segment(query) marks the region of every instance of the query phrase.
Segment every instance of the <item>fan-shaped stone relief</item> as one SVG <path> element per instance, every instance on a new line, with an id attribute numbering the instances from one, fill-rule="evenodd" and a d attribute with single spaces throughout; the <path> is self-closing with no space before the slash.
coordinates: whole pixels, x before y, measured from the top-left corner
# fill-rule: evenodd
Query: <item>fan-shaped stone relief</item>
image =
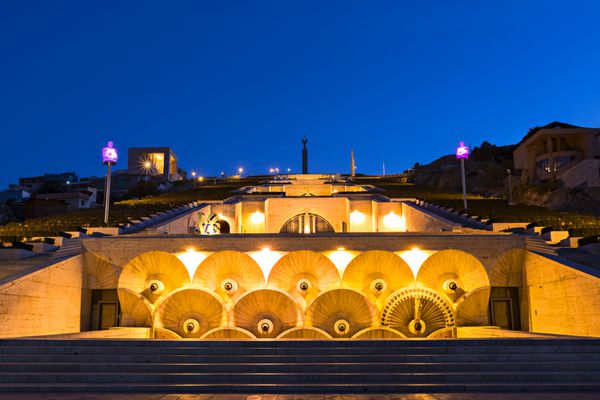
<path id="1" fill-rule="evenodd" d="M 176 333 L 168 329 L 164 328 L 156 328 L 155 326 L 154 331 L 154 338 L 157 339 L 165 340 L 176 339 L 182 339 L 182 337 Z"/>
<path id="2" fill-rule="evenodd" d="M 523 268 L 525 264 L 526 256 L 526 250 L 519 248 L 515 248 L 506 251 L 499 257 L 492 267 L 490 274 L 490 285 L 494 287 L 518 287 L 522 285 L 523 279 Z"/>
<path id="3" fill-rule="evenodd" d="M 296 327 L 288 330 L 279 335 L 277 338 L 284 339 L 330 339 L 333 337 L 326 332 L 318 328 L 312 327 Z"/>
<path id="4" fill-rule="evenodd" d="M 281 289 L 287 292 L 304 308 L 320 294 L 318 293 L 340 287 L 340 278 L 339 273 L 333 262 L 325 256 L 317 252 L 305 250 L 291 252 L 282 257 L 273 267 L 269 275 L 268 282 L 269 287 Z"/>
<path id="5" fill-rule="evenodd" d="M 302 326 L 302 316 L 301 309 L 288 294 L 282 291 L 273 289 L 260 289 L 247 293 L 239 298 L 232 308 L 231 313 L 232 325 L 242 328 L 250 332 L 258 338 L 275 338 L 284 331 L 293 327 Z"/>
<path id="6" fill-rule="evenodd" d="M 457 302 L 459 298 L 472 290 L 490 286 L 488 275 L 484 267 L 478 259 L 468 253 L 462 251 L 449 249 L 437 252 L 429 257 L 423 264 L 419 270 L 417 277 L 418 284 L 425 286 L 441 294 L 452 302 Z"/>
<path id="7" fill-rule="evenodd" d="M 184 287 L 189 286 L 190 282 L 189 274 L 183 263 L 173 254 L 161 251 L 152 251 L 138 255 L 127 263 L 123 269 L 118 281 L 118 288 L 125 288 L 141 294 L 145 297 L 152 303 L 156 303 L 160 299 L 164 298 L 175 290 Z"/>
<path id="8" fill-rule="evenodd" d="M 459 299 L 456 305 L 456 323 L 460 326 L 476 326 L 487 325 L 489 324 L 488 313 L 488 307 L 490 295 L 490 287 L 482 287 L 471 291 Z"/>
<path id="9" fill-rule="evenodd" d="M 306 325 L 316 327 L 322 329 L 335 338 L 349 338 L 359 331 L 369 327 L 378 326 L 378 312 L 375 306 L 370 302 L 366 296 L 356 291 L 349 289 L 333 289 L 318 296 L 309 306 L 306 313 Z"/>
<path id="10" fill-rule="evenodd" d="M 96 253 L 90 252 L 84 252 L 84 262 L 87 279 L 87 287 L 91 289 L 104 289 L 117 287 L 119 276 L 121 272 L 121 268 L 107 260 L 106 257 L 98 257 Z"/>
<path id="11" fill-rule="evenodd" d="M 193 281 L 194 287 L 206 288 L 215 292 L 227 303 L 231 303 L 248 291 L 263 288 L 265 285 L 265 279 L 262 271 L 256 261 L 246 254 L 235 251 L 220 251 L 209 256 L 202 262 L 196 270 Z"/>
<path id="12" fill-rule="evenodd" d="M 127 263 L 118 280 L 118 294 L 121 305 L 121 326 L 154 327 L 154 338 L 169 339 L 187 338 L 225 340 L 272 338 L 291 339 L 321 339 L 342 338 L 377 339 L 451 337 L 455 326 L 487 325 L 490 288 L 487 272 L 475 257 L 458 250 L 442 250 L 429 257 L 420 270 L 416 281 L 407 263 L 392 252 L 374 250 L 361 253 L 349 263 L 341 280 L 335 265 L 321 253 L 303 250 L 289 253 L 277 262 L 270 273 L 267 286 L 259 265 L 247 254 L 234 251 L 217 252 L 205 259 L 197 269 L 191 287 L 187 270 L 174 255 L 162 252 L 143 253 Z M 496 263 L 493 276 L 500 282 L 518 266 L 521 255 L 515 250 L 504 254 Z M 160 290 L 151 291 L 151 286 L 158 281 Z M 111 271 L 104 264 L 98 271 Z"/>
<path id="13" fill-rule="evenodd" d="M 152 306 L 144 296 L 129 289 L 125 288 L 119 288 L 117 292 L 119 300 L 121 312 L 121 326 L 132 327 L 148 327 L 152 326 Z"/>
<path id="14" fill-rule="evenodd" d="M 160 328 L 166 328 L 178 334 L 183 338 L 199 338 L 205 333 L 212 329 L 224 326 L 227 322 L 227 316 L 225 308 L 221 301 L 216 295 L 204 290 L 192 288 L 186 288 L 172 293 L 169 297 L 165 298 L 157 307 L 154 319 L 154 326 Z"/>
<path id="15" fill-rule="evenodd" d="M 241 328 L 233 327 L 219 327 L 211 330 L 205 333 L 202 337 L 202 339 L 208 339 L 212 340 L 221 339 L 243 340 L 256 339 L 256 337 L 251 333 Z"/>
<path id="16" fill-rule="evenodd" d="M 357 333 L 352 337 L 355 339 L 396 339 L 407 338 L 402 333 L 396 330 L 386 327 L 381 327 L 377 328 L 367 328 Z"/>
<path id="17" fill-rule="evenodd" d="M 399 290 L 390 295 L 387 300 L 381 316 L 381 325 L 397 330 L 407 337 L 426 337 L 438 330 L 455 324 L 455 318 L 451 305 L 441 295 L 430 289 L 424 288 L 409 288 Z"/>
<path id="18" fill-rule="evenodd" d="M 405 287 L 411 286 L 414 282 L 413 274 L 407 263 L 401 258 L 392 252 L 377 250 L 373 250 L 362 253 L 351 261 L 346 268 L 343 275 L 343 286 L 359 291 L 364 294 L 374 303 L 380 308 L 388 296 L 396 290 Z"/>

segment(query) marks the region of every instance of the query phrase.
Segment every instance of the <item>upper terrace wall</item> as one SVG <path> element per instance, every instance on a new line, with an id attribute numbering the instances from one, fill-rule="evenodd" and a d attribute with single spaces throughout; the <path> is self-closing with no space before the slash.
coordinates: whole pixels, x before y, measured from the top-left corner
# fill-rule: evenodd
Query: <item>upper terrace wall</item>
<path id="1" fill-rule="evenodd" d="M 278 233 L 289 219 L 300 214 L 316 214 L 328 221 L 336 232 L 342 232 L 344 225 L 347 232 L 400 232 L 406 230 L 410 232 L 429 232 L 452 231 L 458 224 L 446 220 L 412 203 L 401 201 L 378 201 L 368 198 L 349 199 L 345 197 L 285 197 L 262 200 L 245 200 L 232 204 L 214 203 L 208 204 L 200 210 L 207 216 L 212 213 L 219 214 L 219 218 L 229 223 L 231 233 Z M 169 234 L 187 234 L 198 220 L 198 212 L 192 211 L 163 222 L 150 230 L 157 232 Z M 398 218 L 402 218 L 402 223 L 397 226 L 386 226 L 385 218 L 394 213 Z M 363 221 L 353 220 L 350 215 L 355 212 L 363 213 Z M 253 221 L 253 213 L 263 213 L 263 221 Z"/>
<path id="2" fill-rule="evenodd" d="M 491 233 L 474 234 L 448 233 L 433 234 L 404 233 L 352 234 L 288 235 L 276 234 L 198 236 L 198 235 L 142 236 L 108 237 L 82 240 L 85 249 L 114 264 L 123 267 L 131 258 L 148 251 L 159 250 L 172 253 L 184 252 L 189 249 L 200 251 L 213 252 L 225 250 L 234 250 L 244 252 L 259 251 L 266 247 L 275 251 L 285 252 L 308 249 L 320 252 L 332 251 L 342 247 L 348 250 L 359 252 L 373 250 L 401 251 L 416 248 L 423 250 L 436 250 L 453 249 L 465 251 L 477 257 L 488 270 L 500 255 L 511 248 L 524 248 L 525 240 L 523 236 Z"/>

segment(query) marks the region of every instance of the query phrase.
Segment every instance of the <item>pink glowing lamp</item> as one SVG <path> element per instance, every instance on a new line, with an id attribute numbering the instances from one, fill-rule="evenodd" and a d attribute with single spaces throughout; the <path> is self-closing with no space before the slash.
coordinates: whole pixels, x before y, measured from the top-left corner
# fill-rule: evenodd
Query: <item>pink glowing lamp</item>
<path id="1" fill-rule="evenodd" d="M 107 146 L 102 149 L 102 154 L 103 164 L 108 165 L 114 165 L 117 163 L 118 159 L 117 149 L 113 147 L 113 142 L 109 141 L 107 145 Z"/>
<path id="2" fill-rule="evenodd" d="M 468 159 L 469 152 L 469 148 L 463 144 L 465 143 L 461 141 L 459 144 L 459 147 L 457 147 L 456 152 L 456 158 L 459 159 Z"/>

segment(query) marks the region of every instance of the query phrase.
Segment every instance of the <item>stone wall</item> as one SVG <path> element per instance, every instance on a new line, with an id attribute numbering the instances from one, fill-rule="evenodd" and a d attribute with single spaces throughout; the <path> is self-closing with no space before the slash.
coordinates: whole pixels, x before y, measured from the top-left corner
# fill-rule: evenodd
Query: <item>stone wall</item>
<path id="1" fill-rule="evenodd" d="M 310 249 L 319 252 L 328 252 L 342 247 L 349 251 L 387 250 L 393 252 L 409 250 L 416 248 L 423 250 L 436 250 L 453 249 L 465 251 L 477 257 L 489 272 L 493 264 L 505 251 L 515 248 L 524 248 L 525 244 L 524 236 L 500 233 L 496 234 L 491 233 L 475 234 L 442 232 L 435 234 L 403 233 L 365 233 L 302 235 L 268 234 L 242 235 L 171 235 L 167 237 L 161 236 L 132 236 L 89 238 L 83 240 L 84 249 L 95 254 L 100 258 L 121 268 L 134 257 L 144 252 L 157 250 L 173 253 L 180 253 L 190 249 L 207 253 L 225 250 L 232 250 L 244 252 L 255 252 L 267 247 L 271 250 L 281 252 Z"/>
<path id="2" fill-rule="evenodd" d="M 332 226 L 336 232 L 341 232 L 342 221 L 347 223 L 348 207 L 349 201 L 345 198 L 304 197 L 300 198 L 271 198 L 266 201 L 266 222 L 267 220 L 266 232 L 274 233 L 278 233 L 286 222 L 291 218 L 299 214 L 310 213 L 319 215 L 328 221 Z M 244 213 L 248 212 L 244 209 Z"/>
<path id="3" fill-rule="evenodd" d="M 530 321 L 529 325 L 532 332 L 540 332 L 571 335 L 600 336 L 600 278 L 597 271 L 584 272 L 543 256 L 528 252 L 526 260 L 525 278 L 530 306 Z"/>
<path id="4" fill-rule="evenodd" d="M 42 266 L 19 277 L 12 277 L 11 281 L 4 280 L 0 281 L 0 337 L 10 337 L 80 332 L 82 322 L 86 324 L 89 317 L 89 300 L 84 293 L 84 276 L 83 256 L 79 255 L 49 266 Z"/>
<path id="5" fill-rule="evenodd" d="M 452 231 L 454 227 L 458 227 L 461 225 L 442 219 L 441 217 L 431 214 L 422 208 L 419 208 L 412 204 L 407 202 L 402 202 L 402 214 L 405 218 L 406 224 L 406 229 L 410 232 L 429 232 Z"/>

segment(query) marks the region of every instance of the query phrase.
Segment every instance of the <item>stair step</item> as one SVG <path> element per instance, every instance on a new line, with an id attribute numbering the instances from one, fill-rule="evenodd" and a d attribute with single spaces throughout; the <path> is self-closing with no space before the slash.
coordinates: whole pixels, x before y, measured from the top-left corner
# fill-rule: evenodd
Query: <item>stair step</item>
<path id="1" fill-rule="evenodd" d="M 328 341 L 181 341 L 96 339 L 72 340 L 52 339 L 0 340 L 0 392 L 135 392 L 195 393 L 380 393 L 494 391 L 600 391 L 600 339 L 527 339 L 386 340 L 374 341 L 332 340 Z"/>
<path id="2" fill-rule="evenodd" d="M 556 371 L 556 362 L 546 362 L 534 363 L 523 361 L 521 362 L 498 362 L 446 363 L 442 362 L 408 363 L 290 363 L 283 362 L 267 363 L 159 363 L 91 363 L 27 362 L 16 362 L 0 363 L 0 373 L 124 373 L 185 373 L 242 373 L 246 372 L 267 373 L 287 372 L 298 373 L 330 373 L 334 372 L 353 373 L 438 372 L 452 371 L 457 372 L 504 372 L 508 371 L 523 372 Z M 580 362 L 562 362 L 560 371 L 583 371 L 596 372 L 600 371 L 600 361 L 594 362 L 584 361 Z"/>
<path id="3" fill-rule="evenodd" d="M 317 384 L 321 383 L 342 384 L 390 384 L 433 383 L 437 384 L 450 383 L 502 383 L 508 380 L 514 383 L 519 382 L 567 382 L 571 381 L 586 382 L 600 382 L 600 372 L 537 372 L 477 372 L 457 373 L 453 372 L 431 373 L 294 373 L 287 372 L 273 373 L 171 373 L 89 373 L 4 373 L 0 375 L 0 383 L 112 383 L 116 385 L 124 383 L 149 383 L 192 384 L 250 384 L 255 383 L 278 384 Z"/>
<path id="4" fill-rule="evenodd" d="M 22 354 L 0 355 L 0 362 L 51 362 L 59 360 L 63 362 L 98 363 L 106 362 L 123 363 L 217 363 L 223 362 L 252 363 L 274 363 L 278 362 L 299 363 L 329 363 L 333 362 L 358 363 L 405 362 L 528 362 L 571 362 L 600 361 L 600 354 L 559 354 L 548 353 L 544 354 L 467 354 L 445 355 L 421 355 L 417 354 L 404 356 L 392 355 L 359 356 L 337 355 L 324 356 L 320 355 L 290 356 L 283 357 L 276 355 L 269 356 L 259 355 L 250 356 L 228 355 L 209 356 L 179 355 L 122 355 L 118 354 L 78 355 L 52 355 Z"/>
<path id="5" fill-rule="evenodd" d="M 600 354 L 600 345 L 559 346 L 460 346 L 438 347 L 364 347 L 320 348 L 280 348 L 238 347 L 234 346 L 230 348 L 216 347 L 160 347 L 156 346 L 148 347 L 137 346 L 109 349 L 105 346 L 98 345 L 96 346 L 46 346 L 30 346 L 0 347 L 0 355 L 20 354 L 59 355 L 101 355 L 110 352 L 121 355 L 159 355 L 214 356 L 214 357 L 231 355 L 250 356 L 267 356 L 271 355 L 284 356 L 306 356 L 315 355 L 324 356 L 347 355 L 391 356 L 414 355 L 439 355 L 454 354 L 458 355 L 475 354 L 584 354 Z"/>
<path id="6" fill-rule="evenodd" d="M 306 394 L 310 393 L 327 394 L 390 393 L 448 393 L 471 392 L 475 393 L 510 392 L 600 392 L 600 383 L 586 382 L 555 382 L 533 383 L 509 383 L 500 384 L 489 384 L 483 383 L 466 385 L 462 384 L 375 384 L 371 385 L 319 384 L 308 385 L 302 384 L 293 385 L 255 384 L 242 385 L 238 384 L 191 384 L 187 385 L 151 384 L 124 384 L 117 387 L 111 384 L 28 384 L 24 385 L 6 384 L 0 384 L 0 392 L 15 393 L 82 393 L 86 392 L 123 393 L 227 393 L 248 394 L 252 393 L 271 394 Z"/>

